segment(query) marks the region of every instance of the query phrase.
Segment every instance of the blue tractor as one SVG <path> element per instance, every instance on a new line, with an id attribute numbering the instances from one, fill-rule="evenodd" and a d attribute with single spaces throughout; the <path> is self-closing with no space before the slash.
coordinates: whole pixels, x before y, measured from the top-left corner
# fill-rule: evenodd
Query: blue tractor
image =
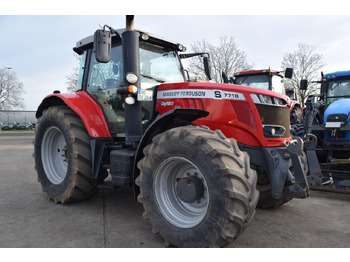
<path id="1" fill-rule="evenodd" d="M 320 82 L 321 86 L 320 94 L 308 98 L 304 130 L 304 135 L 311 131 L 318 139 L 318 143 L 316 149 L 317 156 L 321 165 L 323 177 L 323 187 L 313 188 L 315 189 L 340 192 L 341 193 L 350 193 L 350 71 L 338 71 L 340 72 L 329 73 L 325 75 L 321 74 L 322 77 Z M 302 79 L 301 89 L 305 89 L 307 85 L 307 81 Z"/>

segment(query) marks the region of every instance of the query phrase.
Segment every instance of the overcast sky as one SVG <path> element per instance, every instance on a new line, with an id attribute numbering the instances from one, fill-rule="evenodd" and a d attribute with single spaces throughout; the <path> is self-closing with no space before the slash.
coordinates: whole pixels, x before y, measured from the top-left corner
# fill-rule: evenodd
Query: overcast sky
<path id="1" fill-rule="evenodd" d="M 269 67 L 280 70 L 283 54 L 297 50 L 298 42 L 317 46 L 317 53 L 323 54 L 323 62 L 327 64 L 324 68 L 324 73 L 340 70 L 350 70 L 350 33 L 350 16 L 344 15 L 327 16 L 323 10 L 320 14 L 306 15 L 287 15 L 283 11 L 281 15 L 259 15 L 259 11 L 252 15 L 237 15 L 237 7 L 233 5 L 221 9 L 230 8 L 235 10 L 232 15 L 214 15 L 197 15 L 204 12 L 197 12 L 192 8 L 191 15 L 135 15 L 135 27 L 183 44 L 191 52 L 191 44 L 196 41 L 204 39 L 212 43 L 218 43 L 221 36 L 233 36 L 240 49 L 247 54 L 248 63 L 254 63 L 256 69 Z M 66 78 L 78 64 L 78 60 L 74 57 L 72 49 L 79 40 L 91 34 L 102 25 L 107 24 L 115 28 L 121 28 L 125 26 L 125 16 L 121 14 L 115 15 L 51 15 L 58 14 L 50 9 L 43 13 L 48 15 L 35 15 L 39 12 L 16 12 L 11 9 L 7 12 L 0 13 L 0 68 L 11 67 L 24 86 L 25 110 L 36 110 L 44 96 L 55 90 L 66 91 Z M 57 13 L 72 13 L 63 11 Z M 88 14 L 95 13 L 90 10 Z"/>

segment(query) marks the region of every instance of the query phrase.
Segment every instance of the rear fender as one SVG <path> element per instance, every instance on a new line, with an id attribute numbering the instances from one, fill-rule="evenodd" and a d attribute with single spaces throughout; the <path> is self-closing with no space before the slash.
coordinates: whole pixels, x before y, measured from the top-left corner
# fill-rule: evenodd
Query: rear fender
<path id="1" fill-rule="evenodd" d="M 110 133 L 102 110 L 98 104 L 84 91 L 79 91 L 73 94 L 64 94 L 56 93 L 45 97 L 39 106 L 36 113 L 36 118 L 39 118 L 42 114 L 44 110 L 52 106 L 60 106 L 64 105 L 70 107 L 80 117 L 84 124 L 87 131 L 91 137 L 96 138 L 108 137 L 112 137 Z"/>

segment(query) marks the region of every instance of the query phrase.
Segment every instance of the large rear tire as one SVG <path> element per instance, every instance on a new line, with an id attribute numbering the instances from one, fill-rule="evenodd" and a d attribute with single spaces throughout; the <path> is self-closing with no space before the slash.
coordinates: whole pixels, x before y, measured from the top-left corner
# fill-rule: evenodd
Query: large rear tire
<path id="1" fill-rule="evenodd" d="M 83 123 L 76 113 L 66 106 L 49 107 L 39 119 L 35 137 L 35 146 L 34 151 L 35 163 L 39 182 L 41 183 L 43 191 L 56 203 L 65 203 L 84 199 L 96 192 L 96 182 L 92 175 L 90 137 L 87 132 Z"/>
<path id="2" fill-rule="evenodd" d="M 153 234 L 159 233 L 165 240 L 165 245 L 171 245 L 179 247 L 218 247 L 223 246 L 231 242 L 247 227 L 254 215 L 259 196 L 256 186 L 257 176 L 255 171 L 250 168 L 250 162 L 248 154 L 240 151 L 235 140 L 226 138 L 220 131 L 212 131 L 204 127 L 190 126 L 186 126 L 171 129 L 155 137 L 152 143 L 144 149 L 145 156 L 138 164 L 141 174 L 136 180 L 136 184 L 140 186 L 140 193 L 137 200 L 142 203 L 145 211 L 143 217 L 151 221 Z"/>

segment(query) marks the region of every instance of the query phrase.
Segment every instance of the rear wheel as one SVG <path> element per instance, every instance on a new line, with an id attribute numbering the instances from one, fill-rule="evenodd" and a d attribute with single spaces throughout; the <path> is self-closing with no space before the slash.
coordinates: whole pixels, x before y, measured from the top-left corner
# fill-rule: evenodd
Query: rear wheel
<path id="1" fill-rule="evenodd" d="M 153 234 L 159 233 L 165 240 L 165 244 L 181 247 L 216 247 L 223 246 L 234 240 L 246 227 L 254 216 L 259 194 L 256 188 L 257 175 L 250 167 L 249 155 L 240 151 L 235 140 L 226 138 L 220 131 L 212 131 L 206 128 L 194 126 L 186 126 L 171 129 L 155 137 L 152 143 L 144 149 L 145 157 L 137 164 L 141 172 L 135 183 L 140 186 L 140 194 L 137 200 L 142 203 L 145 210 L 143 217 L 151 221 Z"/>
<path id="2" fill-rule="evenodd" d="M 71 201 L 84 199 L 96 192 L 96 181 L 92 178 L 91 159 L 90 138 L 81 119 L 70 108 L 63 106 L 51 107 L 44 111 L 42 117 L 39 118 L 38 126 L 36 130 L 35 143 L 35 153 L 34 151 L 36 169 L 38 174 L 38 179 L 42 186 L 44 192 L 56 203 L 66 203 Z"/>

